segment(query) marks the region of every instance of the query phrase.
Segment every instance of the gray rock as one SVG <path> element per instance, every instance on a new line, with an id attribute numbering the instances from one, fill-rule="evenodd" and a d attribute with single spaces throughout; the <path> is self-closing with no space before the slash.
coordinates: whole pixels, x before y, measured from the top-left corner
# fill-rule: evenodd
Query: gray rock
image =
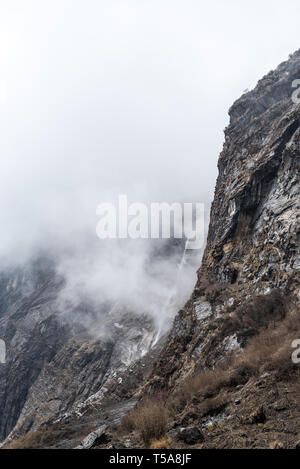
<path id="1" fill-rule="evenodd" d="M 76 447 L 75 449 L 89 449 L 97 445 L 104 443 L 108 443 L 110 440 L 109 436 L 105 435 L 105 431 L 107 427 L 104 425 L 100 427 L 96 431 L 92 432 L 83 440 L 81 444 Z"/>
<path id="2" fill-rule="evenodd" d="M 182 441 L 186 444 L 189 445 L 193 445 L 197 443 L 200 443 L 204 441 L 204 436 L 203 434 L 198 427 L 194 426 L 193 427 L 181 428 L 177 434 L 177 438 Z"/>
<path id="3" fill-rule="evenodd" d="M 212 315 L 212 308 L 209 302 L 202 302 L 198 301 L 200 302 L 195 302 L 195 311 L 197 316 L 197 320 L 202 321 L 206 319 Z"/>

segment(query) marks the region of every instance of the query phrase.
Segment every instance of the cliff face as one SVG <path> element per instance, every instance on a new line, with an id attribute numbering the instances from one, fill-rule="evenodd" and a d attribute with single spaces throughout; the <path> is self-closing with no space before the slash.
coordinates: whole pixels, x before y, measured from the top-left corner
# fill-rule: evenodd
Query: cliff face
<path id="1" fill-rule="evenodd" d="M 211 213 L 207 243 L 196 285 L 189 301 L 176 316 L 169 336 L 163 339 L 157 348 L 145 354 L 154 336 L 153 324 L 147 318 L 115 311 L 107 316 L 108 329 L 114 332 L 104 339 L 91 339 L 83 329 L 71 335 L 56 319 L 53 300 L 60 287 L 59 281 L 50 275 L 35 281 L 35 286 L 26 297 L 8 279 L 1 282 L 3 308 L 0 327 L 8 344 L 9 362 L 0 376 L 1 437 L 5 437 L 13 428 L 12 439 L 38 427 L 53 439 L 42 447 L 74 447 L 92 430 L 98 429 L 83 444 L 104 447 L 108 441 L 116 447 L 144 445 L 136 434 L 121 437 L 114 442 L 112 435 L 103 434 L 103 423 L 118 425 L 121 417 L 142 396 L 164 390 L 160 395 L 170 396 L 199 371 L 226 368 L 229 356 L 239 356 L 252 338 L 264 330 L 271 334 L 272 327 L 281 341 L 277 328 L 289 338 L 298 339 L 300 288 L 299 227 L 300 189 L 299 174 L 300 152 L 300 106 L 292 102 L 292 81 L 300 78 L 300 50 L 291 58 L 261 80 L 254 90 L 243 95 L 230 109 L 230 123 L 225 132 L 225 143 L 218 162 L 219 171 Z M 274 370 L 263 374 L 256 362 L 256 376 L 250 364 L 232 378 L 232 369 L 228 368 L 218 389 L 200 394 L 202 384 L 187 406 L 181 405 L 168 425 L 168 433 L 175 447 L 182 447 L 182 436 L 176 440 L 176 428 L 197 423 L 197 429 L 187 431 L 185 441 L 193 441 L 192 435 L 199 435 L 199 421 L 206 438 L 205 447 L 234 447 L 230 433 L 235 431 L 236 442 L 245 441 L 247 447 L 267 447 L 272 439 L 285 432 L 293 437 L 289 445 L 294 445 L 300 422 L 299 398 L 300 392 L 289 366 L 292 349 L 288 349 L 283 366 L 291 383 L 289 392 Z M 210 410 L 215 421 L 230 422 L 230 426 L 212 436 L 203 430 L 211 421 Z M 255 424 L 261 425 L 269 418 L 268 433 L 257 442 Z M 258 407 L 255 415 L 247 415 L 254 404 L 261 406 L 269 405 L 268 410 Z M 292 310 L 296 313 L 290 324 L 282 325 Z M 252 433 L 252 440 L 247 442 L 245 435 Z M 214 402 L 206 400 L 211 397 L 216 398 Z"/>
<path id="2" fill-rule="evenodd" d="M 97 407 L 104 416 L 107 408 L 113 408 L 111 419 L 116 419 L 135 402 L 130 400 L 148 372 L 150 364 L 161 346 L 162 339 L 159 335 L 152 313 L 136 311 L 120 303 L 110 304 L 89 302 L 88 298 L 79 305 L 71 306 L 65 311 L 61 301 L 66 281 L 57 271 L 55 263 L 40 257 L 25 266 L 14 268 L 2 268 L 0 275 L 0 338 L 6 342 L 6 364 L 0 364 L 0 441 L 17 438 L 44 425 L 59 421 L 72 421 L 82 434 L 82 426 L 89 428 L 104 422 L 98 415 L 92 415 L 83 426 L 84 415 Z M 175 242 L 154 246 L 153 255 L 149 257 L 147 267 L 151 268 L 156 261 L 171 259 L 180 261 L 184 248 L 184 242 Z M 66 442 L 66 447 L 81 442 L 74 438 L 74 442 Z M 124 400 L 130 401 L 123 405 Z"/>
<path id="3" fill-rule="evenodd" d="M 6 436 L 16 423 L 26 399 L 28 390 L 38 377 L 45 364 L 51 360 L 68 338 L 68 331 L 58 323 L 55 317 L 55 302 L 60 286 L 60 280 L 55 278 L 49 264 L 44 260 L 33 264 L 25 269 L 13 269 L 7 270 L 1 276 L 1 298 L 0 335 L 6 344 L 6 363 L 0 365 L 0 440 Z"/>
<path id="4" fill-rule="evenodd" d="M 94 395 L 101 399 L 105 392 L 105 386 L 113 385 L 120 375 L 129 365 L 143 356 L 149 348 L 156 335 L 156 331 L 151 318 L 146 315 L 137 315 L 121 306 L 106 310 L 97 316 L 97 311 L 88 311 L 86 305 L 81 305 L 78 312 L 83 315 L 95 313 L 96 322 L 100 320 L 102 333 L 98 337 L 92 334 L 91 318 L 87 321 L 88 327 L 70 325 L 58 310 L 58 298 L 64 282 L 44 258 L 24 268 L 6 270 L 1 279 L 1 295 L 0 338 L 6 342 L 6 363 L 0 365 L 0 440 L 4 439 L 13 430 L 12 436 L 16 437 L 37 428 L 44 422 L 52 421 L 73 412 L 80 415 L 80 409 L 85 402 Z"/>
<path id="5" fill-rule="evenodd" d="M 300 78 L 300 50 L 262 79 L 254 90 L 243 95 L 230 109 L 230 123 L 225 132 L 225 143 L 218 162 L 219 171 L 211 212 L 207 244 L 198 275 L 198 279 L 190 299 L 176 317 L 169 335 L 147 378 L 140 388 L 139 395 L 142 399 L 137 407 L 127 415 L 125 427 L 134 429 L 123 438 L 124 427 L 116 438 L 107 428 L 106 433 L 114 447 L 125 447 L 128 440 L 132 446 L 142 447 L 152 444 L 153 448 L 185 448 L 192 445 L 197 448 L 294 448 L 300 446 L 300 407 L 299 366 L 292 362 L 292 342 L 300 335 L 300 283 L 299 232 L 300 184 L 299 177 L 300 155 L 300 105 L 292 102 L 293 80 Z M 151 414 L 166 415 L 160 441 L 152 430 Z M 101 441 L 95 446 L 106 447 Z M 157 410 L 158 400 L 162 406 Z M 139 429 L 142 423 L 144 433 Z"/>
<path id="6" fill-rule="evenodd" d="M 207 244 L 198 274 L 198 279 L 190 299 L 175 318 L 171 331 L 140 392 L 142 399 L 138 407 L 127 416 L 127 426 L 135 429 L 129 434 L 133 446 L 142 447 L 151 443 L 153 448 L 185 448 L 192 445 L 196 448 L 300 448 L 300 407 L 299 366 L 292 361 L 292 342 L 300 336 L 300 251 L 299 246 L 300 184 L 299 176 L 300 160 L 300 105 L 293 102 L 293 81 L 300 77 L 300 50 L 261 80 L 254 90 L 243 95 L 229 110 L 230 122 L 225 132 L 225 143 L 218 162 L 219 171 L 211 211 Z M 141 417 L 154 413 L 159 397 L 161 401 L 161 413 L 166 412 L 168 417 L 159 442 L 154 435 L 146 440 L 139 428 Z M 112 443 L 117 447 L 125 446 L 121 431 L 120 436 Z M 145 432 L 150 432 L 151 422 L 149 417 L 149 426 L 144 425 Z"/>
<path id="7" fill-rule="evenodd" d="M 300 106 L 292 102 L 292 82 L 300 76 L 300 51 L 261 80 L 254 90 L 243 95 L 230 109 L 230 123 L 225 132 L 225 143 L 218 162 L 219 171 L 211 213 L 207 245 L 198 275 L 198 280 L 190 300 L 176 318 L 168 341 L 161 354 L 159 361 L 155 364 L 149 384 L 150 388 L 172 387 L 198 367 L 211 367 L 222 361 L 231 350 L 239 351 L 256 332 L 262 326 L 285 315 L 285 300 L 280 299 L 280 292 L 296 301 L 300 298 L 299 218 L 300 198 L 299 174 L 300 152 Z M 261 304 L 261 311 L 257 311 L 257 317 L 253 324 L 246 326 L 233 319 L 250 308 L 256 295 Z M 264 312 L 269 299 L 277 288 L 277 308 Z"/>

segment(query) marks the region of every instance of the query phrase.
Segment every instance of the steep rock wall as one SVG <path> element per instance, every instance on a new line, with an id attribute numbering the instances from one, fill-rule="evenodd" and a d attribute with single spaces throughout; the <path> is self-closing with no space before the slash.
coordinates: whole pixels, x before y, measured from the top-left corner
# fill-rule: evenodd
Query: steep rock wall
<path id="1" fill-rule="evenodd" d="M 256 333 L 256 329 L 274 319 L 284 316 L 288 301 L 294 301 L 299 309 L 300 289 L 299 228 L 300 191 L 299 178 L 300 150 L 300 106 L 292 101 L 292 81 L 300 77 L 300 50 L 261 80 L 254 90 L 243 95 L 229 110 L 230 123 L 225 132 L 225 143 L 218 162 L 219 173 L 212 205 L 207 245 L 198 274 L 198 280 L 191 298 L 183 310 L 178 313 L 168 340 L 146 386 L 148 390 L 175 386 L 182 379 L 192 373 L 195 368 L 211 367 L 220 362 L 232 351 L 237 351 L 246 344 L 248 338 Z M 254 300 L 259 306 L 254 324 L 246 327 L 230 319 L 250 308 Z"/>

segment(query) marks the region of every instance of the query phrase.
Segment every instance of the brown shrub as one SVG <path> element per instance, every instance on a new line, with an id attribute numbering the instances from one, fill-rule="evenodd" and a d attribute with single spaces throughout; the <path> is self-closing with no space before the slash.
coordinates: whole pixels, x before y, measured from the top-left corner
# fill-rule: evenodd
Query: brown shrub
<path id="1" fill-rule="evenodd" d="M 257 330 L 263 327 L 267 327 L 271 323 L 275 326 L 276 321 L 281 321 L 286 315 L 289 309 L 289 299 L 280 289 L 273 289 L 268 295 L 262 296 L 256 296 L 238 308 L 235 314 L 235 322 L 239 329 L 252 329 Z"/>
<path id="2" fill-rule="evenodd" d="M 210 415 L 214 415 L 219 413 L 223 411 L 227 404 L 227 402 L 224 398 L 220 396 L 215 396 L 217 397 L 205 399 L 200 405 L 199 407 L 199 411 L 201 418 Z"/>
<path id="3" fill-rule="evenodd" d="M 292 350 L 291 345 L 294 339 L 298 337 L 300 333 L 300 318 L 295 309 L 294 308 L 276 328 L 270 327 L 262 331 L 256 336 L 250 339 L 241 356 L 236 359 L 236 363 L 238 364 L 242 362 L 250 364 L 258 369 L 269 370 L 277 370 L 281 375 L 285 369 L 288 373 L 294 368 L 291 359 L 291 354 Z"/>
<path id="4" fill-rule="evenodd" d="M 276 328 L 269 328 L 263 331 L 258 335 L 250 340 L 243 354 L 240 358 L 255 366 L 262 371 L 275 371 L 277 379 L 287 379 L 295 374 L 297 367 L 293 363 L 291 359 L 292 350 L 291 345 L 294 339 L 300 336 L 300 318 L 295 307 Z"/>
<path id="5" fill-rule="evenodd" d="M 260 372 L 272 370 L 276 372 L 278 378 L 288 378 L 291 373 L 295 371 L 295 365 L 292 363 L 291 356 L 292 351 L 291 344 L 293 340 L 300 336 L 300 318 L 296 308 L 289 311 L 287 315 L 285 308 L 283 313 L 281 309 L 282 304 L 281 301 L 276 305 L 275 299 L 281 298 L 281 293 L 274 292 L 269 300 L 257 303 L 265 305 L 264 312 L 268 311 L 269 316 L 278 317 L 283 314 L 286 315 L 283 321 L 275 325 L 271 323 L 258 334 L 251 338 L 246 346 L 240 354 L 235 357 L 229 359 L 220 366 L 210 370 L 201 371 L 186 380 L 180 389 L 175 390 L 168 400 L 168 407 L 172 416 L 182 411 L 185 407 L 195 396 L 199 396 L 199 403 L 203 398 L 207 398 L 201 406 L 205 407 L 205 401 L 209 411 L 210 404 L 214 402 L 210 398 L 218 394 L 221 389 L 225 387 L 231 387 L 246 383 L 252 376 L 256 375 Z M 254 321 L 255 314 L 249 315 Z"/>
<path id="6" fill-rule="evenodd" d="M 209 283 L 205 289 L 205 296 L 209 302 L 214 303 L 218 300 L 218 298 L 222 297 L 222 294 L 228 290 L 228 284 L 219 283 L 215 282 L 216 283 Z"/>
<path id="7" fill-rule="evenodd" d="M 119 427 L 120 432 L 125 434 L 130 433 L 134 430 L 135 430 L 135 409 L 132 409 L 122 418 L 120 428 Z"/>
<path id="8" fill-rule="evenodd" d="M 246 384 L 250 378 L 252 376 L 256 375 L 258 371 L 257 367 L 250 363 L 245 360 L 240 361 L 242 362 L 237 361 L 232 368 L 228 370 L 228 378 L 225 384 L 229 387 L 233 387 Z"/>
<path id="9" fill-rule="evenodd" d="M 168 417 L 167 409 L 163 401 L 156 396 L 146 398 L 126 415 L 123 418 L 121 424 L 121 428 L 130 432 L 134 430 L 137 430 L 141 437 L 145 445 L 149 445 L 152 440 L 159 440 L 165 435 L 167 427 Z"/>
<path id="10" fill-rule="evenodd" d="M 187 379 L 183 385 L 172 394 L 167 402 L 167 406 L 171 415 L 174 416 L 179 412 L 183 410 L 189 401 L 190 402 L 195 396 L 199 396 L 200 401 L 204 397 L 211 397 L 218 393 L 221 388 L 225 385 L 228 379 L 228 374 L 225 370 L 218 367 L 214 369 L 201 371 Z"/>
<path id="11" fill-rule="evenodd" d="M 223 369 L 215 368 L 216 369 L 202 371 L 198 373 L 193 377 L 187 381 L 182 390 L 182 394 L 188 399 L 197 392 L 205 393 L 209 392 L 213 392 L 219 389 L 222 385 L 226 379 L 226 373 Z"/>
<path id="12" fill-rule="evenodd" d="M 273 370 L 279 379 L 295 376 L 295 366 L 292 362 L 291 357 L 292 350 L 291 345 L 296 338 L 300 338 L 300 318 L 296 306 L 286 314 L 286 309 L 281 310 L 282 303 L 275 304 L 275 298 L 282 298 L 275 293 L 272 297 L 270 302 L 257 302 L 253 304 L 263 304 L 266 309 L 262 308 L 260 312 L 267 312 L 268 317 L 278 318 L 284 316 L 284 320 L 275 322 L 265 320 L 265 328 L 260 333 L 249 339 L 247 344 L 240 354 L 230 357 L 217 367 L 213 369 L 203 370 L 190 377 L 178 388 L 171 393 L 168 398 L 148 399 L 143 402 L 123 418 L 122 425 L 127 431 L 138 430 L 147 446 L 151 440 L 161 440 L 165 433 L 168 415 L 175 417 L 183 411 L 190 402 L 197 405 L 198 415 L 204 416 L 211 413 L 218 413 L 227 405 L 219 392 L 224 388 L 244 384 L 252 377 L 264 371 Z M 253 322 L 256 314 L 251 308 L 252 314 L 244 316 Z M 259 318 L 260 324 L 265 319 Z"/>

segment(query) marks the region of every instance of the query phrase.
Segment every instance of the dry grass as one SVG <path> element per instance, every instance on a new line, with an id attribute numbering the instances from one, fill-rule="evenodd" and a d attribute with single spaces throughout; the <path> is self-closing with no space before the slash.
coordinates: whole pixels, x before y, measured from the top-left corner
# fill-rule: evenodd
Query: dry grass
<path id="1" fill-rule="evenodd" d="M 175 417 L 178 412 L 181 412 L 192 399 L 197 396 L 202 403 L 200 411 L 202 415 L 204 415 L 223 405 L 220 398 L 210 399 L 215 395 L 225 386 L 228 385 L 228 381 L 230 378 L 230 374 L 228 373 L 228 369 L 214 368 L 216 369 L 202 371 L 196 374 L 185 381 L 185 383 L 170 396 L 167 402 L 168 409 L 170 414 Z"/>
<path id="2" fill-rule="evenodd" d="M 119 430 L 121 434 L 125 434 L 130 433 L 135 430 L 136 426 L 135 417 L 135 408 L 131 410 L 122 418 L 120 428 L 119 426 Z"/>
<path id="3" fill-rule="evenodd" d="M 204 417 L 208 415 L 218 414 L 219 413 L 223 410 L 227 403 L 221 396 L 217 396 L 215 397 L 206 399 L 199 405 L 198 410 L 201 417 Z"/>
<path id="4" fill-rule="evenodd" d="M 158 440 L 154 440 L 151 442 L 150 449 L 169 449 L 171 446 L 172 440 L 169 438 L 165 437 Z"/>
<path id="5" fill-rule="evenodd" d="M 261 370 L 271 370 L 275 371 L 281 376 L 291 371 L 294 367 L 291 358 L 292 349 L 291 344 L 295 339 L 300 337 L 300 316 L 294 308 L 280 324 L 278 327 L 264 330 L 258 335 L 252 338 L 249 342 L 243 353 L 236 361 L 250 363 L 258 369 Z"/>
<path id="6" fill-rule="evenodd" d="M 262 296 L 256 296 L 239 307 L 235 312 L 231 320 L 238 329 L 253 329 L 258 332 L 258 330 L 264 327 L 268 327 L 272 323 L 274 328 L 276 326 L 276 322 L 281 321 L 285 318 L 291 306 L 291 299 L 286 296 L 280 289 L 273 289 L 268 295 Z"/>
<path id="7" fill-rule="evenodd" d="M 226 379 L 226 371 L 219 368 L 214 368 L 216 369 L 207 370 L 199 372 L 193 377 L 187 380 L 180 392 L 181 395 L 184 400 L 190 400 L 190 398 L 198 392 L 207 393 L 213 392 L 220 389 L 223 385 Z"/>
<path id="8" fill-rule="evenodd" d="M 168 417 L 167 409 L 160 397 L 154 397 L 150 398 L 148 397 L 142 401 L 139 405 L 130 411 L 122 420 L 121 425 L 121 429 L 129 432 L 136 430 L 140 435 L 145 445 L 148 446 L 154 440 L 159 440 L 165 435 L 167 427 Z"/>
<path id="9" fill-rule="evenodd" d="M 54 431 L 50 430 L 40 430 L 29 432 L 24 436 L 16 440 L 9 444 L 6 448 L 9 449 L 39 449 L 52 446 L 61 437 L 60 432 Z"/>
<path id="10" fill-rule="evenodd" d="M 22 437 L 18 439 L 13 441 L 5 446 L 5 449 L 43 449 L 53 447 L 64 439 L 81 438 L 85 436 L 89 433 L 95 428 L 89 427 L 82 428 L 79 432 L 66 427 L 58 427 L 54 425 L 46 429 L 42 428 L 35 431 L 31 431 Z"/>
<path id="11" fill-rule="evenodd" d="M 270 370 L 275 371 L 278 379 L 291 379 L 295 374 L 295 366 L 292 362 L 291 357 L 292 349 L 291 345 L 294 340 L 300 337 L 300 318 L 296 307 L 290 308 L 289 312 L 281 311 L 282 297 L 275 292 L 267 301 L 255 301 L 243 316 L 243 324 L 251 325 L 255 322 L 258 313 L 254 312 L 254 305 L 261 307 L 259 314 L 267 314 L 268 320 L 261 317 L 258 321 L 261 327 L 260 332 L 249 340 L 242 352 L 225 360 L 221 365 L 212 369 L 200 371 L 187 379 L 182 385 L 167 396 L 158 396 L 146 399 L 122 419 L 122 426 L 125 431 L 130 432 L 134 430 L 138 431 L 146 446 L 150 444 L 153 449 L 166 448 L 168 443 L 166 436 L 168 417 L 175 418 L 189 407 L 191 402 L 197 406 L 197 413 L 199 418 L 207 415 L 221 412 L 226 405 L 223 390 L 241 384 L 245 384 L 251 377 Z"/>
<path id="12" fill-rule="evenodd" d="M 228 360 L 227 364 L 208 370 L 204 370 L 187 379 L 183 385 L 172 394 L 168 402 L 168 407 L 172 416 L 184 409 L 187 404 L 196 396 L 206 398 L 205 403 L 209 406 L 210 400 L 208 399 L 218 394 L 222 388 L 235 386 L 246 383 L 250 377 L 259 374 L 260 372 L 273 370 L 277 372 L 278 377 L 288 376 L 294 367 L 291 358 L 292 349 L 291 344 L 295 338 L 300 337 L 300 318 L 295 308 L 286 315 L 285 319 L 275 326 L 271 323 L 268 328 L 263 329 L 260 333 L 249 340 L 248 344 L 239 355 L 234 358 Z M 268 311 L 274 311 L 276 316 L 279 314 L 278 306 L 274 307 L 274 298 L 278 298 L 277 294 L 272 297 Z M 212 406 L 214 407 L 213 399 Z"/>

